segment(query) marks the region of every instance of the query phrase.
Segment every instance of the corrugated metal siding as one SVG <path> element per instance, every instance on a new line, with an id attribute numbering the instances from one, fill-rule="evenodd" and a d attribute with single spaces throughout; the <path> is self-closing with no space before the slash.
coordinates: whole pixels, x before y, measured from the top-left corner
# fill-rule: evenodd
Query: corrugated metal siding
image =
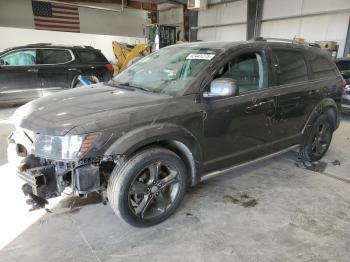
<path id="1" fill-rule="evenodd" d="M 199 11 L 198 16 L 198 27 L 207 26 L 212 26 L 216 25 L 218 27 L 204 28 L 198 30 L 198 40 L 210 41 L 217 40 L 217 41 L 226 40 L 245 40 L 246 34 L 246 29 L 245 25 L 240 25 L 222 26 L 220 25 L 235 23 L 245 23 L 247 18 L 247 4 L 246 0 L 239 1 L 211 6 L 206 10 Z"/>
<path id="2" fill-rule="evenodd" d="M 346 13 L 341 13 L 321 14 L 307 17 L 293 18 L 270 21 L 266 21 L 262 23 L 261 32 L 261 36 L 265 37 L 286 38 L 291 39 L 296 36 L 303 38 L 311 42 L 321 40 L 338 41 L 339 47 L 338 57 L 343 55 L 350 16 L 350 12 Z M 263 12 L 263 21 L 270 19 L 282 17 L 299 16 L 322 12 L 327 12 L 337 10 L 346 10 L 350 8 L 350 0 L 296 0 L 292 1 L 282 0 L 265 0 Z"/>

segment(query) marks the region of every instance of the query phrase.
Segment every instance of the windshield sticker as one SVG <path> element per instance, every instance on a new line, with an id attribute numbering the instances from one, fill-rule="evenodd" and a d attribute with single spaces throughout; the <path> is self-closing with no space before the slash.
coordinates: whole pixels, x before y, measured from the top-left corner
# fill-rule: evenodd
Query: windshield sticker
<path id="1" fill-rule="evenodd" d="M 201 60 L 210 60 L 216 55 L 214 54 L 189 54 L 186 58 L 186 59 Z"/>

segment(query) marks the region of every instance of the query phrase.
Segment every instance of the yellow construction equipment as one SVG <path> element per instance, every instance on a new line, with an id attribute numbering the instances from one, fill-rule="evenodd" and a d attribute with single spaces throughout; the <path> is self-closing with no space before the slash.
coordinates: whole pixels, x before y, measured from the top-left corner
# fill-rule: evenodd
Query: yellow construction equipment
<path id="1" fill-rule="evenodd" d="M 175 26 L 155 24 L 150 24 L 145 26 L 144 33 L 147 40 L 148 44 L 139 44 L 131 45 L 114 41 L 112 44 L 114 53 L 116 58 L 117 62 L 114 67 L 114 76 L 118 75 L 122 71 L 131 64 L 137 59 L 141 57 L 146 56 L 152 52 L 157 50 L 160 48 L 170 45 L 184 43 L 181 41 L 177 41 L 180 32 L 176 30 Z"/>
<path id="2" fill-rule="evenodd" d="M 147 44 L 139 44 L 131 45 L 124 43 L 120 43 L 115 41 L 114 40 L 112 44 L 113 48 L 114 54 L 116 58 L 117 62 L 114 66 L 114 76 L 116 76 L 134 61 L 138 58 L 150 54 L 151 50 L 150 46 Z"/>

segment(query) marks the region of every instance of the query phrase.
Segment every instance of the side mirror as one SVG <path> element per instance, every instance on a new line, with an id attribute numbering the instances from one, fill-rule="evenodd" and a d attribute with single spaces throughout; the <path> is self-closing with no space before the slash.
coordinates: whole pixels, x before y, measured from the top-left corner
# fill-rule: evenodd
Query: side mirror
<path id="1" fill-rule="evenodd" d="M 5 61 L 2 59 L 0 59 L 0 65 L 5 65 Z"/>
<path id="2" fill-rule="evenodd" d="M 207 98 L 222 97 L 227 97 L 234 96 L 238 95 L 238 88 L 236 82 L 236 80 L 228 78 L 217 78 L 219 79 L 214 79 L 211 83 L 209 92 L 205 92 L 203 93 L 203 97 Z"/>

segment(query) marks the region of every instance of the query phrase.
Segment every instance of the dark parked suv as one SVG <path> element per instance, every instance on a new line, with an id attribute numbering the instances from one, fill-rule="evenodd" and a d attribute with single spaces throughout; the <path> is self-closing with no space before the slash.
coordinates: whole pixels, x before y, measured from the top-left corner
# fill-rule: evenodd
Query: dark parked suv
<path id="1" fill-rule="evenodd" d="M 345 113 L 350 113 L 350 58 L 344 58 L 337 60 L 336 64 L 342 75 L 345 81 L 346 85 L 343 95 L 342 100 L 342 111 Z"/>
<path id="2" fill-rule="evenodd" d="M 0 53 L 0 104 L 23 103 L 58 91 L 75 87 L 80 84 L 78 77 L 80 75 L 88 76 L 100 81 L 107 81 L 111 79 L 112 75 L 112 66 L 103 55 L 101 51 L 88 46 L 60 46 L 49 44 L 35 44 L 11 48 Z"/>
<path id="3" fill-rule="evenodd" d="M 305 161 L 318 161 L 326 152 L 330 144 L 333 132 L 338 128 L 341 97 L 343 90 L 343 79 L 334 63 L 321 49 L 284 43 L 261 41 L 191 43 L 166 47 L 132 65 L 108 83 L 93 85 L 89 88 L 73 89 L 35 100 L 18 109 L 13 116 L 18 129 L 9 136 L 9 159 L 19 157 L 23 159 L 18 170 L 20 177 L 27 182 L 22 189 L 34 199 L 34 208 L 44 205 L 46 199 L 60 195 L 66 187 L 70 186 L 78 196 L 95 191 L 105 195 L 116 214 L 131 225 L 144 227 L 159 223 L 171 215 L 180 204 L 187 187 L 194 186 L 203 180 L 251 162 L 298 148 Z"/>

